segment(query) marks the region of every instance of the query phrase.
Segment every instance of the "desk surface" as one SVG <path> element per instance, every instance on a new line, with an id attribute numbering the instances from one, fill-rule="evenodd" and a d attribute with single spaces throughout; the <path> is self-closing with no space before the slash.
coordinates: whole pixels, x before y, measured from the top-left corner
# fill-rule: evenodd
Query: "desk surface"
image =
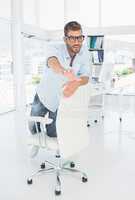
<path id="1" fill-rule="evenodd" d="M 135 88 L 135 73 L 131 73 L 133 74 L 130 74 L 126 76 L 122 77 L 118 80 L 115 82 L 114 88 L 123 88 L 131 86 L 134 86 Z"/>

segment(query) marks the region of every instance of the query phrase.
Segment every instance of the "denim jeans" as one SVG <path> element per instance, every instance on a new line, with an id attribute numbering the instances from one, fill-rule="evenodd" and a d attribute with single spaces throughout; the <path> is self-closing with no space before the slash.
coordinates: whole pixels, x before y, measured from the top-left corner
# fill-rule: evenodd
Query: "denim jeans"
<path id="1" fill-rule="evenodd" d="M 46 127 L 47 135 L 51 137 L 57 137 L 56 127 L 56 123 L 57 111 L 55 112 L 53 112 L 47 109 L 42 103 L 39 98 L 37 94 L 36 94 L 34 98 L 34 100 L 32 104 L 31 112 L 31 116 L 39 116 L 44 117 L 47 112 L 49 112 L 49 118 L 53 119 L 53 122 L 50 124 L 46 125 Z M 34 122 L 29 122 L 29 128 L 32 134 L 36 134 L 37 133 L 36 128 L 36 126 Z M 40 124 L 38 121 L 37 124 L 38 132 L 41 132 Z"/>

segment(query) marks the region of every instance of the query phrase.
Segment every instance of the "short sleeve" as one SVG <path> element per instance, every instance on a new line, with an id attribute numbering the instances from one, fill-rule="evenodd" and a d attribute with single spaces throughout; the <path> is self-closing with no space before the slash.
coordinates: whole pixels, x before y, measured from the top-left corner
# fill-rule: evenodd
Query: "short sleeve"
<path id="1" fill-rule="evenodd" d="M 86 76 L 90 77 L 91 75 L 91 58 L 89 53 L 87 49 L 84 49 L 83 54 L 81 61 L 81 66 L 79 71 L 78 74 L 81 78 L 81 76 Z"/>
<path id="2" fill-rule="evenodd" d="M 50 57 L 57 57 L 59 60 L 59 51 L 57 46 L 50 44 L 48 46 L 47 44 L 45 57 L 46 65 L 48 60 Z"/>

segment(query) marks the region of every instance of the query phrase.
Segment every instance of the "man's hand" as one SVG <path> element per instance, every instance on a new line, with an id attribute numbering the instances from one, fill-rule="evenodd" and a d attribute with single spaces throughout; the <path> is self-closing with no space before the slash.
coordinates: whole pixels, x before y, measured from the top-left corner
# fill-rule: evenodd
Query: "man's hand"
<path id="1" fill-rule="evenodd" d="M 69 97 L 73 95 L 80 85 L 79 81 L 78 80 L 75 80 L 68 82 L 64 87 L 63 93 L 64 97 Z"/>
<path id="2" fill-rule="evenodd" d="M 78 79 L 75 75 L 72 69 L 68 70 L 65 70 L 63 73 L 64 76 L 68 78 L 69 81 L 74 81 L 74 80 L 78 81 Z"/>

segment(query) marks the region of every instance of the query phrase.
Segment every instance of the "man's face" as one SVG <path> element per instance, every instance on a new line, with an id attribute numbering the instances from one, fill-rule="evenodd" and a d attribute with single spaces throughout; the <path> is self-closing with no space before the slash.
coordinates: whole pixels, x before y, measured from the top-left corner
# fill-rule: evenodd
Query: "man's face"
<path id="1" fill-rule="evenodd" d="M 82 31 L 80 30 L 76 30 L 78 31 L 69 31 L 67 34 L 67 36 L 65 36 L 64 40 L 66 44 L 69 51 L 75 54 L 79 52 L 82 45 L 83 39 L 84 41 L 84 36 L 82 35 Z"/>

